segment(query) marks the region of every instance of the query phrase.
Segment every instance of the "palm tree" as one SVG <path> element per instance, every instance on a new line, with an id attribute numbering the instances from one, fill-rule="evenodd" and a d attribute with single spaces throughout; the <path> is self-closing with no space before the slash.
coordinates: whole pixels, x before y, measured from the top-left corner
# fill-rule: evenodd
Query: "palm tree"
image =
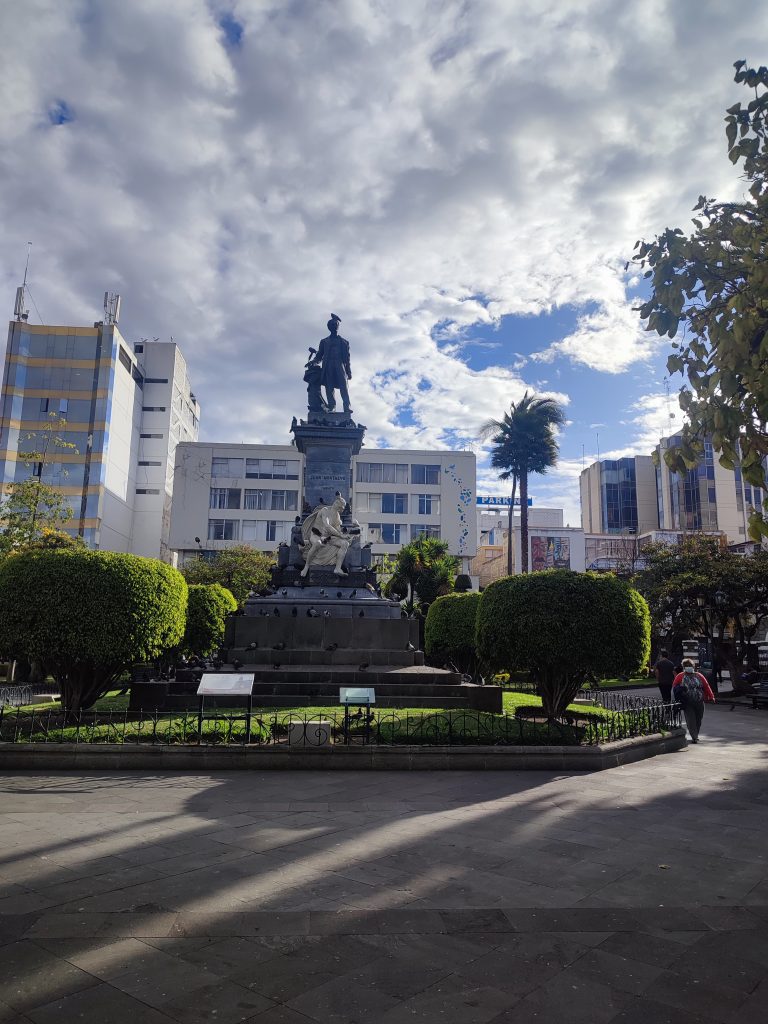
<path id="1" fill-rule="evenodd" d="M 528 544 L 528 474 L 533 473 L 544 473 L 556 464 L 559 450 L 554 428 L 565 423 L 565 413 L 554 399 L 537 397 L 526 392 L 518 403 L 511 403 L 509 412 L 500 420 L 490 420 L 481 427 L 481 438 L 492 440 L 491 466 L 500 470 L 500 479 L 512 481 L 511 498 L 508 523 L 508 574 L 512 575 L 513 512 L 517 486 L 519 481 L 521 516 L 521 571 L 527 574 L 529 567 Z"/>

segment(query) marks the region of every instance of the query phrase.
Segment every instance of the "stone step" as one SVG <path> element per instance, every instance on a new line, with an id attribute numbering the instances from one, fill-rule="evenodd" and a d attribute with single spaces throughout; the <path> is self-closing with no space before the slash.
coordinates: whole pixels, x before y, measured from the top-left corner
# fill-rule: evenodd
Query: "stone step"
<path id="1" fill-rule="evenodd" d="M 381 694 L 377 691 L 375 708 L 403 708 L 472 709 L 469 695 L 445 696 L 441 691 L 439 695 L 431 694 L 424 696 L 403 693 L 401 687 L 395 694 Z M 289 693 L 282 692 L 277 694 L 254 694 L 254 712 L 261 707 L 272 709 L 315 706 L 317 699 L 327 702 L 329 695 L 321 694 Z M 198 711 L 199 701 L 186 695 L 171 694 L 166 699 L 164 710 L 171 711 Z M 208 712 L 217 708 L 227 709 L 238 708 L 247 709 L 245 703 L 236 698 L 207 698 L 205 707 Z M 339 718 L 343 717 L 344 709 L 342 705 L 328 704 L 328 712 Z"/>
<path id="2" fill-rule="evenodd" d="M 257 642 L 260 649 L 269 648 L 278 643 L 285 643 L 287 649 L 324 650 L 329 644 L 336 643 L 338 647 L 356 650 L 379 650 L 406 651 L 410 642 L 416 648 L 419 644 L 418 621 L 407 619 L 387 619 L 357 618 L 353 620 L 321 617 L 313 618 L 232 616 L 227 621 L 224 646 L 228 649 L 244 649 L 253 641 Z"/>
<path id="3" fill-rule="evenodd" d="M 455 686 L 461 684 L 461 674 L 423 666 L 391 666 L 384 664 L 372 664 L 366 669 L 361 669 L 358 664 L 344 664 L 325 666 L 307 664 L 299 665 L 283 665 L 278 669 L 262 665 L 244 664 L 237 671 L 243 673 L 253 672 L 255 677 L 254 687 L 262 685 L 270 688 L 278 685 L 291 687 L 297 684 L 319 687 L 401 685 Z M 197 682 L 170 682 L 170 692 L 195 693 L 197 688 Z"/>
<path id="4" fill-rule="evenodd" d="M 390 666 L 421 666 L 424 662 L 423 651 L 413 651 L 374 650 L 359 648 L 340 647 L 333 651 L 305 648 L 276 651 L 271 646 L 254 650 L 246 648 L 229 648 L 227 661 L 230 665 L 236 659 L 249 666 L 270 667 L 275 663 L 287 666 L 310 666 L 357 665 L 366 662 L 372 664 Z"/>

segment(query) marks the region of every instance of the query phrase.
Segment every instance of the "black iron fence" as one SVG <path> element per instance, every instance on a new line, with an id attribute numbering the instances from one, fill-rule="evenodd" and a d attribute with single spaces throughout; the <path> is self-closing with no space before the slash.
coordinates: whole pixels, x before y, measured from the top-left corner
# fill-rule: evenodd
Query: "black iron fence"
<path id="1" fill-rule="evenodd" d="M 455 710 L 427 713 L 362 708 L 348 713 L 333 709 L 311 714 L 273 710 L 231 711 L 129 713 L 125 712 L 82 712 L 67 715 L 59 709 L 23 710 L 0 707 L 0 743 L 44 743 L 166 745 L 224 745 L 310 747 L 369 744 L 386 745 L 593 745 L 610 741 L 668 731 L 679 724 L 679 706 L 657 702 L 602 714 L 570 713 L 553 720 L 527 707 L 518 715 L 501 715 L 472 710 Z"/>
<path id="2" fill-rule="evenodd" d="M 33 703 L 36 698 L 42 696 L 50 696 L 51 698 L 59 693 L 59 685 L 52 683 L 20 683 L 22 684 L 0 685 L 0 707 L 10 706 L 17 707 Z"/>
<path id="3" fill-rule="evenodd" d="M 632 695 L 625 692 L 602 689 L 581 690 L 577 697 L 582 700 L 590 700 L 596 705 L 612 711 L 622 712 L 640 710 L 656 707 L 662 703 L 660 696 L 650 696 Z"/>

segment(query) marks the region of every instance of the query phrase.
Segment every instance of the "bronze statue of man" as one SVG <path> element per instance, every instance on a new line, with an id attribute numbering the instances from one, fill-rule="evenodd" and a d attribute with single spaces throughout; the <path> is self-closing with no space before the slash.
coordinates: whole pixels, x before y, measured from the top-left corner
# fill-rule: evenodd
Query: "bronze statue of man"
<path id="1" fill-rule="evenodd" d="M 339 317 L 332 313 L 327 325 L 330 335 L 321 340 L 315 360 L 322 363 L 321 385 L 325 388 L 327 409 L 332 412 L 336 405 L 334 391 L 339 389 L 345 413 L 351 413 L 347 383 L 352 377 L 350 365 L 350 354 L 349 343 L 338 334 L 338 326 L 341 322 Z"/>

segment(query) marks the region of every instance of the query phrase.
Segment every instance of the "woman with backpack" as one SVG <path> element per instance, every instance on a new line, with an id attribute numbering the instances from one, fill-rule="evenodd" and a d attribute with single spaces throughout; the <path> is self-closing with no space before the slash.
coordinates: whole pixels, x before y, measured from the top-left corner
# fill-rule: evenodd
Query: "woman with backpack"
<path id="1" fill-rule="evenodd" d="M 686 723 L 692 742 L 697 743 L 703 717 L 705 701 L 715 703 L 715 697 L 705 676 L 696 671 L 694 663 L 691 659 L 685 658 L 682 663 L 682 671 L 674 677 L 672 692 L 672 696 L 682 707 Z"/>

